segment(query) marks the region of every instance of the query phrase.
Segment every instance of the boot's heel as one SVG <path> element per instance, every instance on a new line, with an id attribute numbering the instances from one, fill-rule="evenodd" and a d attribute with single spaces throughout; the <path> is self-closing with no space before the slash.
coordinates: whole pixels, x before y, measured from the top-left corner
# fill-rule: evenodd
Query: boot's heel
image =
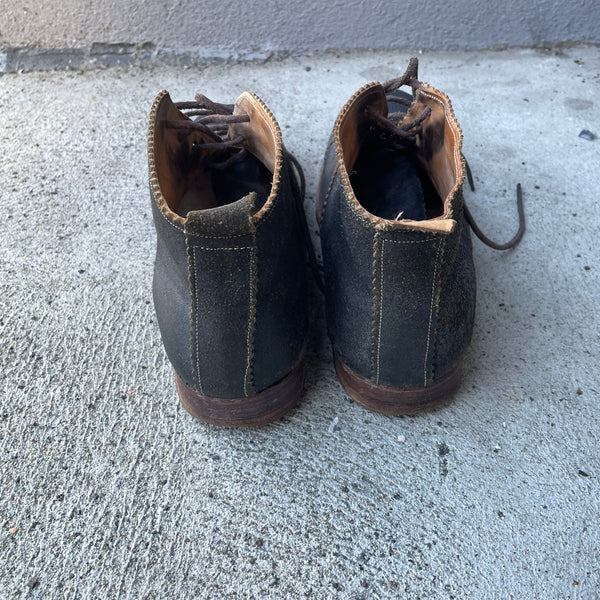
<path id="1" fill-rule="evenodd" d="M 338 358 L 334 355 L 335 368 L 339 379 L 346 393 L 363 406 L 370 410 L 388 415 L 413 414 L 439 405 L 450 399 L 459 387 L 461 378 L 460 367 L 456 366 L 449 372 L 429 385 L 421 387 L 401 388 L 377 384 L 353 371 Z"/>
<path id="2" fill-rule="evenodd" d="M 252 397 L 232 398 L 234 399 L 210 397 L 199 393 L 188 385 L 175 373 L 176 388 L 182 404 L 189 413 L 203 421 L 218 425 L 237 426 L 251 426 L 262 425 L 277 419 L 289 411 L 299 402 L 302 391 L 304 380 L 304 368 L 301 363 L 285 377 L 275 384 Z"/>

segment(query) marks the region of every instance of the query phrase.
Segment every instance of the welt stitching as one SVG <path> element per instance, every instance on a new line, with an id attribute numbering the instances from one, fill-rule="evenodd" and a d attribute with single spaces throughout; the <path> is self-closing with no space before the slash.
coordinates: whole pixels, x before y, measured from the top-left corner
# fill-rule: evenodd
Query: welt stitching
<path id="1" fill-rule="evenodd" d="M 430 309 L 427 340 L 424 364 L 424 386 L 427 386 L 427 365 L 429 352 L 431 333 L 431 329 L 433 314 L 436 286 L 436 280 L 441 247 L 444 240 L 440 240 L 436 252 L 432 282 L 432 287 Z"/>

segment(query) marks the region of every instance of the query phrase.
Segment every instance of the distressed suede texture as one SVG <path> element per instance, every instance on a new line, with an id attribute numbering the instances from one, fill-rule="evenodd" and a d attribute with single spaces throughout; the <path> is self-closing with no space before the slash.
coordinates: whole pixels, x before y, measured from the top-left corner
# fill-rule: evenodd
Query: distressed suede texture
<path id="1" fill-rule="evenodd" d="M 160 211 L 153 189 L 151 190 L 153 218 L 157 234 L 157 247 L 153 283 L 153 296 L 156 315 L 166 353 L 176 372 L 191 386 L 195 380 L 192 357 L 190 321 L 192 297 L 190 293 L 186 238 L 183 226 L 175 223 Z"/>
<path id="2" fill-rule="evenodd" d="M 321 240 L 324 272 L 327 328 L 336 354 L 352 369 L 370 376 L 372 323 L 371 318 L 373 307 L 373 247 L 376 231 L 368 220 L 357 218 L 345 200 L 343 188 L 339 180 L 340 176 L 336 173 L 321 224 Z"/>
<path id="3" fill-rule="evenodd" d="M 326 313 L 328 330 L 334 352 L 351 370 L 376 384 L 398 388 L 418 388 L 430 385 L 456 367 L 471 339 L 475 307 L 476 283 L 470 233 L 463 215 L 462 180 L 464 176 L 462 162 L 452 175 L 458 182 L 444 200 L 445 215 L 456 216 L 454 221 L 392 221 L 372 215 L 358 202 L 350 185 L 348 160 L 340 142 L 351 118 L 357 113 L 354 104 L 364 101 L 374 84 L 370 84 L 357 93 L 343 109 L 326 150 L 319 188 L 321 211 L 321 240 L 326 288 Z M 447 148 L 448 156 L 460 155 L 462 139 L 457 124 L 452 120 L 454 146 Z M 428 132 L 426 122 L 423 136 L 433 136 L 437 151 L 446 152 L 447 135 Z M 445 109 L 440 118 L 454 119 L 449 103 L 441 93 L 427 87 Z M 350 136 L 352 154 L 357 154 L 356 141 Z M 448 224 L 445 229 L 435 224 Z M 438 119 L 435 129 L 440 130 Z"/>
<path id="4" fill-rule="evenodd" d="M 256 232 L 255 241 L 257 265 L 256 322 L 254 341 L 253 380 L 256 390 L 265 389 L 286 375 L 301 359 L 304 354 L 308 332 L 307 273 L 304 245 L 297 209 L 290 185 L 287 160 L 284 159 L 278 199 L 270 213 L 255 221 Z"/>
<path id="5" fill-rule="evenodd" d="M 162 193 L 154 164 L 154 131 L 158 129 L 155 116 L 161 109 L 161 102 L 171 102 L 164 93 L 158 97 L 151 115 L 149 142 L 149 157 L 153 214 L 157 235 L 157 250 L 153 288 L 157 318 L 166 352 L 175 370 L 185 383 L 203 396 L 219 398 L 241 398 L 253 396 L 273 385 L 290 373 L 302 361 L 308 330 L 305 253 L 296 200 L 291 189 L 287 160 L 282 150 L 279 129 L 275 124 L 272 136 L 275 143 L 275 173 L 267 171 L 270 184 L 266 187 L 262 176 L 252 180 L 255 168 L 247 161 L 231 168 L 236 180 L 222 181 L 215 188 L 217 198 L 230 196 L 238 190 L 251 189 L 250 193 L 227 203 L 202 210 L 192 210 L 185 215 L 178 215 L 169 207 Z M 263 113 L 273 117 L 257 98 L 251 97 Z"/>
<path id="6" fill-rule="evenodd" d="M 434 340 L 432 371 L 433 380 L 451 370 L 468 346 L 472 336 L 476 301 L 476 275 L 472 255 L 471 231 L 463 217 L 459 222 L 460 227 L 456 233 L 449 237 L 440 264 L 440 294 Z"/>
<path id="7" fill-rule="evenodd" d="M 207 210 L 189 212 L 185 226 L 186 231 L 190 289 L 192 297 L 191 329 L 195 388 L 203 394 L 211 396 L 237 398 L 251 395 L 253 391 L 251 368 L 254 292 L 256 264 L 255 258 L 254 229 L 251 221 L 252 203 L 251 198 L 243 198 L 234 203 Z"/>

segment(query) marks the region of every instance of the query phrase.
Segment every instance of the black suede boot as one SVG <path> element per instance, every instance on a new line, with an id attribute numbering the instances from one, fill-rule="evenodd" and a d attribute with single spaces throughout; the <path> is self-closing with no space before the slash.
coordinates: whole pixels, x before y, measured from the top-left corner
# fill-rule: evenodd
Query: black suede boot
<path id="1" fill-rule="evenodd" d="M 480 235 L 463 201 L 463 184 L 468 170 L 462 154 L 462 134 L 447 95 L 418 80 L 416 59 L 412 59 L 405 74 L 394 81 L 364 85 L 347 103 L 339 114 L 326 152 L 319 187 L 317 217 L 320 222 L 326 296 L 326 316 L 338 376 L 347 393 L 369 409 L 388 414 L 411 413 L 449 398 L 459 386 L 461 360 L 471 338 L 475 311 L 476 283 L 469 224 Z M 513 240 L 502 247 L 480 236 L 486 242 L 502 250 L 515 245 L 524 233 L 524 220 L 518 187 L 521 228 Z M 397 91 L 401 85 L 411 86 L 412 96 Z"/>
<path id="2" fill-rule="evenodd" d="M 307 336 L 305 237 L 300 182 L 296 179 L 299 166 L 283 148 L 279 126 L 263 102 L 251 93 L 243 93 L 234 106 L 215 103 L 200 95 L 192 102 L 174 104 L 165 90 L 157 96 L 150 114 L 148 150 L 152 206 L 157 235 L 157 253 L 154 276 L 154 301 L 161 335 L 168 356 L 174 368 L 177 390 L 184 407 L 196 417 L 215 424 L 252 425 L 265 423 L 282 415 L 300 399 L 304 375 L 302 362 Z"/>

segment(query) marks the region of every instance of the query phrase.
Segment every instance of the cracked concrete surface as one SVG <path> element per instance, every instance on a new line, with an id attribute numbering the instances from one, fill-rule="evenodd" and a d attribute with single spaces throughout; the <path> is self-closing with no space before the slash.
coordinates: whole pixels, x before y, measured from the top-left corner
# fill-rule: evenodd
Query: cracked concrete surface
<path id="1" fill-rule="evenodd" d="M 140 67 L 2 75 L 0 79 L 0 456 L 0 598 L 273 598 L 596 599 L 600 591 L 600 466 L 599 449 L 600 269 L 599 142 L 577 137 L 582 128 L 600 134 L 600 57 L 597 48 L 578 46 L 566 50 L 439 53 L 421 54 L 421 78 L 449 94 L 465 136 L 465 149 L 479 188 L 466 198 L 481 227 L 493 238 L 508 239 L 516 229 L 515 184 L 522 183 L 529 230 L 518 249 L 500 254 L 474 241 L 478 283 L 477 321 L 460 391 L 452 404 L 418 417 L 392 418 L 367 412 L 344 395 L 335 377 L 318 294 L 313 293 L 313 330 L 304 400 L 287 418 L 264 428 L 247 430 L 212 427 L 193 419 L 179 405 L 153 313 L 151 279 L 155 239 L 148 198 L 145 141 L 148 112 L 155 94 L 165 87 L 176 100 L 191 99 L 197 90 L 218 101 L 231 101 L 246 88 L 263 97 L 281 124 L 286 145 L 303 163 L 308 181 L 307 209 L 311 225 L 320 160 L 336 114 L 349 96 L 367 80 L 388 78 L 402 72 L 409 56 L 391 51 L 330 54 L 263 64 L 197 68 Z"/>

